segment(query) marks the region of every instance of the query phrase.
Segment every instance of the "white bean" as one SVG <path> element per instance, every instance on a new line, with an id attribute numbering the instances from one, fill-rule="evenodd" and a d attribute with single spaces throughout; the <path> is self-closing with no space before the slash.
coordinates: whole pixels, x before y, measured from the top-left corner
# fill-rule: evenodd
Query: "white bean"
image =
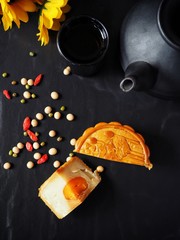
<path id="1" fill-rule="evenodd" d="M 51 137 L 55 137 L 56 135 L 56 131 L 54 130 L 50 130 L 49 133 L 50 138 Z"/>
<path id="2" fill-rule="evenodd" d="M 66 115 L 66 119 L 69 121 L 73 121 L 74 119 L 74 115 L 70 113 Z"/>
<path id="3" fill-rule="evenodd" d="M 66 159 L 67 162 L 72 159 L 71 155 L 70 157 L 69 155 Z"/>
<path id="4" fill-rule="evenodd" d="M 47 115 L 48 114 L 52 112 L 52 108 L 50 106 L 46 106 L 48 107 L 45 107 L 44 111 Z"/>
<path id="5" fill-rule="evenodd" d="M 61 118 L 61 113 L 59 112 L 55 112 L 54 114 L 54 118 L 57 119 L 57 120 Z"/>
<path id="6" fill-rule="evenodd" d="M 20 142 L 17 144 L 17 146 L 19 149 L 23 149 L 24 148 L 24 144 Z"/>
<path id="7" fill-rule="evenodd" d="M 41 154 L 37 152 L 36 154 L 35 152 L 33 157 L 35 157 L 33 158 L 37 160 L 41 158 Z"/>
<path id="8" fill-rule="evenodd" d="M 60 163 L 57 159 L 56 161 L 54 161 L 53 165 L 56 169 L 57 168 L 60 166 Z"/>
<path id="9" fill-rule="evenodd" d="M 76 142 L 76 139 L 74 138 L 70 140 L 70 144 L 73 146 L 75 146 Z"/>
<path id="10" fill-rule="evenodd" d="M 64 76 L 65 75 L 69 75 L 71 73 L 71 69 L 68 65 L 63 71 Z"/>
<path id="11" fill-rule="evenodd" d="M 28 84 L 27 83 L 27 79 L 26 78 L 22 78 L 21 80 L 21 84 L 24 85 Z"/>
<path id="12" fill-rule="evenodd" d="M 102 166 L 97 166 L 96 170 L 98 170 L 96 171 L 100 173 L 104 171 L 104 167 Z"/>
<path id="13" fill-rule="evenodd" d="M 40 146 L 38 142 L 34 142 L 33 145 L 33 149 L 39 149 Z"/>
<path id="14" fill-rule="evenodd" d="M 16 146 L 12 148 L 13 153 L 14 153 L 18 154 L 20 151 L 18 147 Z"/>
<path id="15" fill-rule="evenodd" d="M 27 83 L 29 86 L 33 86 L 34 82 L 33 79 L 29 79 L 28 78 Z"/>
<path id="16" fill-rule="evenodd" d="M 51 92 L 51 98 L 55 100 L 57 100 L 59 97 L 59 93 L 55 91 Z"/>
<path id="17" fill-rule="evenodd" d="M 41 113 L 38 113 L 37 112 L 36 117 L 38 120 L 42 120 L 44 117 L 45 116 Z"/>
<path id="18" fill-rule="evenodd" d="M 57 153 L 57 149 L 55 148 L 50 148 L 49 151 L 49 155 L 56 155 Z"/>
<path id="19" fill-rule="evenodd" d="M 24 98 L 28 99 L 31 98 L 31 93 L 29 91 L 25 91 L 23 94 Z"/>
<path id="20" fill-rule="evenodd" d="M 30 161 L 28 162 L 27 163 L 27 167 L 28 169 L 32 169 L 34 166 L 34 162 Z"/>
<path id="21" fill-rule="evenodd" d="M 38 126 L 38 121 L 36 119 L 32 119 L 31 124 L 32 127 L 34 127 Z"/>
<path id="22" fill-rule="evenodd" d="M 3 168 L 7 170 L 11 168 L 11 163 L 7 162 L 5 164 L 4 162 Z"/>

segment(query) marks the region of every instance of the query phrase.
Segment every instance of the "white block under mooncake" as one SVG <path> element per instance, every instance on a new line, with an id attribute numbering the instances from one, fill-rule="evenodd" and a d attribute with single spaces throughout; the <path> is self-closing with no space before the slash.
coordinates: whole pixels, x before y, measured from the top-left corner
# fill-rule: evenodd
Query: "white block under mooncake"
<path id="1" fill-rule="evenodd" d="M 58 169 L 40 186 L 39 191 L 39 196 L 57 217 L 61 219 L 70 213 L 74 209 L 82 203 L 86 198 L 94 189 L 98 185 L 101 180 L 101 178 L 97 171 L 92 172 L 92 171 L 82 160 L 77 157 L 72 157 L 69 161 L 65 163 Z"/>

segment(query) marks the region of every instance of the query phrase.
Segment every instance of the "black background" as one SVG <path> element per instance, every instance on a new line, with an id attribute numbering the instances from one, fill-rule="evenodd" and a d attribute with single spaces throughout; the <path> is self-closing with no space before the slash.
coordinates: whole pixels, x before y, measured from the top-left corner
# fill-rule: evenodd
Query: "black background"
<path id="1" fill-rule="evenodd" d="M 9 72 L 9 78 L 0 78 L 0 134 L 1 138 L 0 153 L 0 240 L 9 240 L 56 240 L 83 239 L 100 240 L 104 239 L 123 240 L 151 240 L 180 239 L 180 192 L 179 188 L 180 178 L 180 149 L 179 145 L 180 125 L 179 102 L 159 99 L 142 92 L 133 92 L 126 94 L 120 90 L 119 83 L 123 76 L 123 73 L 119 59 L 120 52 L 119 47 L 119 33 L 122 21 L 129 10 L 137 1 L 131 0 L 124 1 L 116 0 L 109 1 L 95 0 L 70 1 L 72 9 L 67 17 L 83 14 L 88 14 L 101 20 L 107 28 L 110 38 L 110 45 L 102 69 L 93 77 L 66 76 L 62 73 L 64 66 L 60 59 L 56 44 L 56 33 L 50 33 L 50 43 L 42 48 L 36 38 L 37 28 L 37 14 L 30 15 L 30 21 L 26 24 L 22 23 L 20 30 L 14 25 L 11 31 L 4 32 L 1 25 L 0 32 L 0 73 Z M 38 197 L 38 188 L 55 170 L 53 166 L 54 160 L 58 159 L 63 163 L 68 155 L 74 148 L 68 143 L 72 137 L 78 138 L 85 129 L 102 121 L 106 122 L 115 121 L 132 126 L 135 130 L 143 135 L 151 153 L 150 159 L 154 166 L 151 172 L 143 167 L 106 161 L 86 156 L 79 156 L 93 169 L 102 164 L 106 168 L 102 175 L 102 182 L 86 200 L 83 204 L 62 220 L 58 220 Z M 37 112 L 41 112 L 48 105 L 56 109 L 63 105 L 67 106 L 67 110 L 63 114 L 62 119 L 56 120 L 46 117 L 37 128 L 40 133 L 40 139 L 48 143 L 46 147 L 40 151 L 45 151 L 55 145 L 59 150 L 58 155 L 51 157 L 47 163 L 35 167 L 31 170 L 26 168 L 26 164 L 29 160 L 33 160 L 33 154 L 24 150 L 17 159 L 8 156 L 8 151 L 20 141 L 24 142 L 28 140 L 23 136 L 22 123 L 24 118 L 28 115 L 33 118 Z M 25 104 L 19 103 L 25 88 L 21 85 L 12 86 L 10 81 L 15 80 L 20 81 L 21 77 L 33 78 L 40 73 L 44 73 L 44 78 L 42 84 L 29 90 L 37 94 L 37 99 L 31 99 Z M 57 130 L 59 135 L 64 136 L 64 141 L 60 143 L 48 137 L 48 132 L 51 128 Z M 8 100 L 2 95 L 3 88 L 19 93 L 19 97 Z M 53 101 L 50 97 L 50 93 L 54 90 L 58 91 L 61 96 L 59 100 Z M 65 119 L 65 115 L 70 112 L 75 114 L 75 121 L 69 122 Z M 13 164 L 13 168 L 7 171 L 2 168 L 5 161 L 9 161 Z M 36 57 L 29 57 L 29 50 L 37 53 Z"/>

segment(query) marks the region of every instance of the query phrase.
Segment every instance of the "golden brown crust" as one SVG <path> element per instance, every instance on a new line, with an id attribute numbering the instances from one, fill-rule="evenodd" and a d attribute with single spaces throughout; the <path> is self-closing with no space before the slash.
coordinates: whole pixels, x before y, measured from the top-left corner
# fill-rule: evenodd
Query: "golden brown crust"
<path id="1" fill-rule="evenodd" d="M 104 122 L 100 122 L 93 127 L 86 129 L 83 134 L 76 142 L 74 152 L 76 152 L 101 158 L 108 160 L 110 160 L 127 163 L 134 164 L 147 167 L 148 169 L 152 169 L 152 165 L 149 159 L 150 153 L 148 146 L 145 143 L 143 136 L 140 134 L 135 132 L 133 128 L 128 125 L 123 125 L 118 122 L 112 122 L 108 123 Z"/>

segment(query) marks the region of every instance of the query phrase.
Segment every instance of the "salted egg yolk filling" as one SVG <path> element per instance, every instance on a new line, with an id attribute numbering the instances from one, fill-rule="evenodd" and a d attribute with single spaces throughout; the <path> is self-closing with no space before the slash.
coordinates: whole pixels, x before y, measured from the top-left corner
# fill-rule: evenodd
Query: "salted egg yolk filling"
<path id="1" fill-rule="evenodd" d="M 68 200 L 77 200 L 82 198 L 84 191 L 88 188 L 88 184 L 86 180 L 82 177 L 79 176 L 79 177 L 72 178 L 72 179 L 68 181 L 63 190 L 64 197 Z"/>

